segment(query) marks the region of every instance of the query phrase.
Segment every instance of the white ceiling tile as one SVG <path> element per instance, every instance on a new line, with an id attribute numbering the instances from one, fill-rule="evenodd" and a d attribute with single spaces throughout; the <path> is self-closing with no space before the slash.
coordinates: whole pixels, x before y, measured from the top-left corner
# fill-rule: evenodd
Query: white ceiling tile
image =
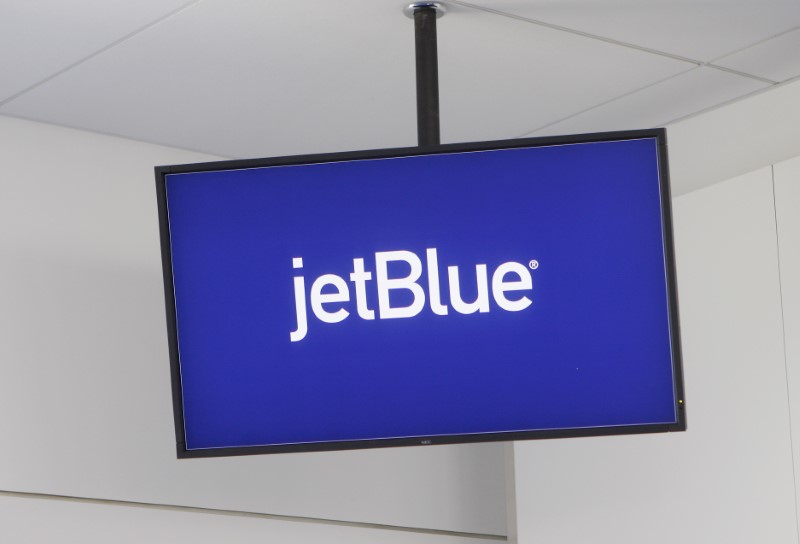
<path id="1" fill-rule="evenodd" d="M 646 85 L 691 68 L 692 64 L 648 53 L 477 11 L 473 11 L 448 20 L 449 15 L 442 20 L 440 33 L 440 72 L 442 97 L 441 112 L 443 141 L 463 141 L 514 137 L 534 127 L 548 123 Z"/>
<path id="2" fill-rule="evenodd" d="M 701 67 L 579 114 L 563 121 L 536 131 L 533 136 L 652 128 L 662 126 L 674 120 L 725 102 L 769 86 L 768 84 L 712 68 Z"/>
<path id="3" fill-rule="evenodd" d="M 392 0 L 366 2 L 314 0 L 266 4 L 255 0 L 206 0 L 8 103 L 0 113 L 50 122 L 235 157 L 246 157 L 416 145 L 413 22 L 402 15 L 401 5 Z M 689 68 L 691 64 L 457 6 L 439 21 L 440 82 L 443 141 L 456 141 L 507 138 Z"/>
<path id="4" fill-rule="evenodd" d="M 783 81 L 800 75 L 800 30 L 795 30 L 716 61 L 715 64 L 777 81 Z"/>
<path id="5" fill-rule="evenodd" d="M 117 40 L 185 5 L 188 0 L 69 0 L 0 0 L 0 102 L 105 47 Z"/>
<path id="6" fill-rule="evenodd" d="M 469 0 L 474 4 L 515 15 L 529 18 L 702 61 L 708 61 L 727 54 L 794 27 L 800 24 L 800 1 L 796 0 Z"/>
<path id="7" fill-rule="evenodd" d="M 254 0 L 206 0 L 7 104 L 1 113 L 234 157 L 248 157 L 332 151 L 370 147 L 416 145 L 413 22 L 402 15 L 402 6 L 391 0 L 366 2 L 351 0 L 266 3 Z"/>

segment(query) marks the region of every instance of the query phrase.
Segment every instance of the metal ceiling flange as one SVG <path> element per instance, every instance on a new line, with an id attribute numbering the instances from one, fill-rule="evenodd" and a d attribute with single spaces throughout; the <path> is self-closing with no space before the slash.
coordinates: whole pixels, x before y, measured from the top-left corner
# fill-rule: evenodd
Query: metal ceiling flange
<path id="1" fill-rule="evenodd" d="M 433 9 L 436 13 L 436 19 L 440 18 L 445 15 L 447 8 L 444 2 L 417 1 L 406 5 L 403 9 L 403 13 L 408 17 L 413 19 L 415 11 L 419 9 Z"/>

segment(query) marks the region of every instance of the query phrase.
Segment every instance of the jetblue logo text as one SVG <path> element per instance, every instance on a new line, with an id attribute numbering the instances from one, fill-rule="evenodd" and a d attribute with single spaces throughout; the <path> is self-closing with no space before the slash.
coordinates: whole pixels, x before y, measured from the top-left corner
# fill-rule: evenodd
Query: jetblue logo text
<path id="1" fill-rule="evenodd" d="M 427 285 L 423 286 L 419 281 L 423 272 L 423 262 L 414 252 L 401 250 L 376 253 L 374 264 L 378 319 L 412 318 L 420 313 L 428 303 L 433 314 L 447 316 L 450 308 L 442 302 L 440 286 L 437 248 L 428 248 L 426 252 Z M 324 274 L 313 281 L 307 298 L 304 276 L 293 277 L 297 328 L 290 333 L 290 340 L 297 343 L 308 335 L 307 299 L 314 316 L 323 323 L 338 323 L 349 317 L 350 313 L 343 305 L 351 301 L 351 287 L 343 277 L 333 274 Z M 512 312 L 522 311 L 531 305 L 531 299 L 522 292 L 532 290 L 532 278 L 527 266 L 516 262 L 505 262 L 498 266 L 491 275 L 491 290 L 494 301 L 501 309 Z M 457 266 L 447 266 L 450 305 L 459 314 L 486 313 L 490 311 L 489 290 L 489 276 L 486 264 L 476 264 L 477 296 L 474 301 L 467 302 L 462 299 Z M 366 270 L 364 258 L 354 258 L 352 272 L 348 275 L 355 298 L 355 309 L 360 318 L 366 320 L 376 320 L 376 305 L 367 299 L 368 283 L 373 281 L 373 273 Z M 403 262 L 411 269 L 406 277 L 388 278 L 389 262 Z M 394 290 L 406 290 L 410 295 L 411 303 L 404 306 L 390 305 L 390 293 Z M 293 269 L 303 269 L 303 258 L 293 258 Z"/>

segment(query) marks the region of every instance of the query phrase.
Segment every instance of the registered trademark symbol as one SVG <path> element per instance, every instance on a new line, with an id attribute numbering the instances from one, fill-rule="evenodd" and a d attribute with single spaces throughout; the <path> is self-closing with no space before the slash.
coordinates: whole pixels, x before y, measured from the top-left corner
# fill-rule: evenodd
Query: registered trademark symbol
<path id="1" fill-rule="evenodd" d="M 539 265 L 538 261 L 534 259 L 529 262 L 529 268 L 533 270 L 537 269 L 539 266 Z"/>

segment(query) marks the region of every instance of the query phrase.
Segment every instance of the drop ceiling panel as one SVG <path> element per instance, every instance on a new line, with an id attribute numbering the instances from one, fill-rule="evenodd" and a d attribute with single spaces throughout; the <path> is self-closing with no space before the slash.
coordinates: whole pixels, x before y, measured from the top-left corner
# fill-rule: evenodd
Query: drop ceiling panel
<path id="1" fill-rule="evenodd" d="M 442 133 L 444 141 L 464 141 L 515 137 L 534 128 L 554 121 L 677 73 L 690 69 L 692 64 L 576 35 L 550 29 L 513 19 L 472 11 L 448 20 L 449 15 L 443 20 L 439 34 Z"/>
<path id="2" fill-rule="evenodd" d="M 657 84 L 612 101 L 536 131 L 532 135 L 547 135 L 650 128 L 662 126 L 672 121 L 767 87 L 768 84 L 712 68 L 700 67 Z"/>
<path id="3" fill-rule="evenodd" d="M 796 0 L 694 0 L 687 1 L 662 0 L 471 0 L 473 4 L 586 32 L 702 61 L 709 61 L 800 25 L 800 2 Z"/>
<path id="4" fill-rule="evenodd" d="M 268 4 L 252 1 L 206 0 L 92 59 L 0 108 L 1 113 L 235 157 L 246 157 L 416 145 L 413 23 L 402 15 L 401 6 L 392 0 L 363 3 L 352 0 Z M 689 68 L 690 64 L 458 6 L 439 22 L 442 119 L 443 139 L 450 141 L 507 138 Z"/>
<path id="5" fill-rule="evenodd" d="M 716 64 L 781 82 L 800 75 L 800 30 L 796 30 L 766 41 L 760 44 L 716 61 Z"/>
<path id="6" fill-rule="evenodd" d="M 68 2 L 56 0 L 0 0 L 0 102 L 123 37 L 149 24 L 185 4 L 188 0 L 72 0 Z"/>
<path id="7" fill-rule="evenodd" d="M 390 0 L 363 3 L 354 0 L 269 3 L 250 0 L 207 0 L 146 31 L 4 106 L 2 113 L 235 157 L 334 151 L 355 148 L 412 145 L 416 144 L 413 24 L 401 14 L 401 6 Z"/>

